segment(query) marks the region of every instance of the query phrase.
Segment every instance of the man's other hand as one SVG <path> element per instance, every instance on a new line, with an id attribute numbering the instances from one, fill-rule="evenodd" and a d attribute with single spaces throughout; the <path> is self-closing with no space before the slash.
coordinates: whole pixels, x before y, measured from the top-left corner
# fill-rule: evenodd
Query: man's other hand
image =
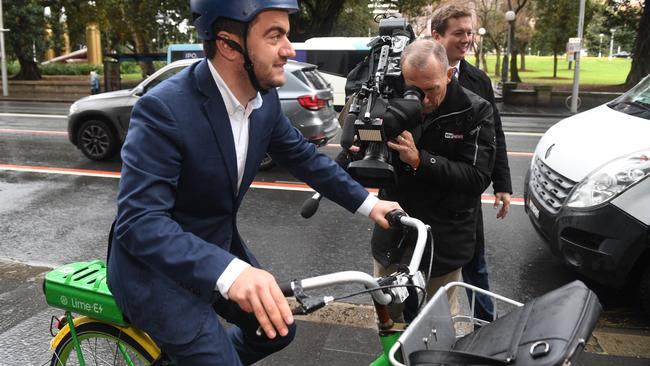
<path id="1" fill-rule="evenodd" d="M 495 209 L 499 208 L 499 203 L 502 202 L 503 204 L 497 213 L 497 219 L 504 219 L 507 215 L 509 211 L 511 196 L 509 193 L 503 192 L 496 192 L 495 195 L 495 199 L 493 207 Z"/>
<path id="2" fill-rule="evenodd" d="M 292 324 L 294 320 L 289 306 L 275 279 L 269 272 L 253 267 L 249 267 L 242 272 L 236 279 L 231 286 L 228 292 L 228 297 L 239 305 L 242 310 L 254 314 L 260 324 L 260 326 L 270 340 L 276 337 L 276 330 L 282 336 L 286 336 L 288 332 L 287 324 Z"/>
<path id="3" fill-rule="evenodd" d="M 385 229 L 389 229 L 389 224 L 385 217 L 387 213 L 395 209 L 402 209 L 398 203 L 391 201 L 379 200 L 372 209 L 370 213 L 370 218 L 376 223 Z"/>

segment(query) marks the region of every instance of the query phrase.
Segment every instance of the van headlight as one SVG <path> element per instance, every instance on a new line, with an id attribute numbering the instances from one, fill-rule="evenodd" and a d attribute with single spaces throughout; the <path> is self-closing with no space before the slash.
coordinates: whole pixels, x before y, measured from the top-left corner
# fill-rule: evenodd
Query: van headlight
<path id="1" fill-rule="evenodd" d="M 567 202 L 567 206 L 577 208 L 587 208 L 607 202 L 650 174 L 650 149 L 646 149 L 616 159 L 604 165 L 593 172 L 580 182 L 572 192 Z"/>

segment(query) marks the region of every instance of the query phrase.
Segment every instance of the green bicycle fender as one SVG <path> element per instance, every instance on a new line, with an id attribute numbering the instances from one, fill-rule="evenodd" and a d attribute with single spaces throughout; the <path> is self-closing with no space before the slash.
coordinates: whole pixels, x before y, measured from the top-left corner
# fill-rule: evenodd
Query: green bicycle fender
<path id="1" fill-rule="evenodd" d="M 132 326 L 123 327 L 105 323 L 117 328 L 128 335 L 144 348 L 143 349 L 151 355 L 155 360 L 160 355 L 161 351 L 159 347 L 155 343 L 146 333 Z M 66 324 L 56 335 L 52 340 L 50 346 L 50 351 L 54 350 L 68 333 L 70 332 L 69 324 Z M 86 323 L 104 323 L 86 316 L 76 317 L 73 321 L 75 328 Z"/>

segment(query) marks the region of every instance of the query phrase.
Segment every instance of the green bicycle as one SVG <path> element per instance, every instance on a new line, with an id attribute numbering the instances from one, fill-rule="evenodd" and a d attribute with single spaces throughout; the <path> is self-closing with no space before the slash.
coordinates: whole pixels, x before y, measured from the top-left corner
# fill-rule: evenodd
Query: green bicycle
<path id="1" fill-rule="evenodd" d="M 77 262 L 61 266 L 47 273 L 43 285 L 46 301 L 48 305 L 65 310 L 64 317 L 52 318 L 51 331 L 54 336 L 49 348 L 54 351 L 51 361 L 51 366 L 76 365 L 161 365 L 168 363 L 166 356 L 149 336 L 129 323 L 119 309 L 106 283 L 106 265 L 102 260 L 87 262 Z M 294 296 L 300 305 L 294 310 L 294 314 L 306 314 L 317 310 L 336 299 L 330 296 L 313 298 L 306 295 L 305 291 L 343 283 L 356 283 L 365 285 L 366 290 L 349 296 L 371 292 L 377 313 L 379 337 L 384 353 L 372 365 L 389 365 L 387 353 L 404 329 L 403 325 L 393 324 L 388 315 L 387 304 L 403 301 L 408 295 L 407 287 L 414 287 L 420 290 L 424 299 L 424 280 L 422 274 L 417 270 L 426 245 L 427 229 L 423 223 L 402 213 L 395 213 L 391 219 L 393 226 L 416 228 L 419 234 L 415 252 L 408 268 L 389 277 L 377 279 L 366 273 L 357 271 L 344 271 L 281 284 L 286 296 Z"/>
<path id="2" fill-rule="evenodd" d="M 279 284 L 285 296 L 294 296 L 299 305 L 293 309 L 294 314 L 305 314 L 313 312 L 336 300 L 366 293 L 371 294 L 377 317 L 377 331 L 383 352 L 370 366 L 412 366 L 450 363 L 439 360 L 455 360 L 454 364 L 475 364 L 478 357 L 485 364 L 537 365 L 540 357 L 557 358 L 559 363 L 543 363 L 560 365 L 567 361 L 572 361 L 581 351 L 594 328 L 600 312 L 600 306 L 594 294 L 579 281 L 564 286 L 526 304 L 459 282 L 453 282 L 439 288 L 425 307 L 425 279 L 419 267 L 429 237 L 428 228 L 420 221 L 398 211 L 390 213 L 387 218 L 393 227 L 416 230 L 418 235 L 413 255 L 409 264 L 390 276 L 376 278 L 361 271 L 343 271 Z M 106 267 L 103 261 L 73 263 L 62 266 L 46 274 L 43 287 L 47 304 L 65 310 L 65 317 L 53 318 L 51 324 L 52 340 L 49 348 L 54 351 L 51 360 L 51 366 L 79 365 L 171 365 L 169 359 L 146 333 L 129 324 L 119 309 L 106 283 Z M 470 307 L 460 314 L 451 315 L 446 291 L 455 286 L 489 295 L 496 303 L 506 303 L 512 310 L 491 323 L 473 317 L 474 298 L 470 299 Z M 415 288 L 419 300 L 418 315 L 410 324 L 393 323 L 389 315 L 387 305 L 404 302 L 409 295 L 408 288 Z M 362 284 L 366 289 L 342 297 L 306 295 L 308 291 L 341 284 Z M 500 343 L 496 348 L 510 349 L 511 353 L 506 358 L 493 349 L 495 335 Z M 527 340 L 525 329 L 535 336 L 534 343 Z M 483 327 L 480 332 L 472 331 L 475 324 Z M 487 348 L 472 349 L 487 343 Z M 412 360 L 419 357 L 424 363 Z M 486 349 L 491 356 L 485 357 Z"/>

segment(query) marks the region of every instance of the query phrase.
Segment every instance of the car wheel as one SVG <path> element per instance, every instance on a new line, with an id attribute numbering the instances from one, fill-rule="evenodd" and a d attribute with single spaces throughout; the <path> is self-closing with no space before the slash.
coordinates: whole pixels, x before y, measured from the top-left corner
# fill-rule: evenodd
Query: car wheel
<path id="1" fill-rule="evenodd" d="M 271 156 L 267 153 L 266 153 L 260 164 L 259 170 L 266 170 L 270 169 L 275 166 L 275 162 L 272 160 Z"/>
<path id="2" fill-rule="evenodd" d="M 108 124 L 100 120 L 90 120 L 83 123 L 78 131 L 77 138 L 77 143 L 83 154 L 90 159 L 98 161 L 110 159 L 116 153 L 118 143 L 115 134 Z"/>
<path id="3" fill-rule="evenodd" d="M 650 267 L 647 266 L 641 276 L 639 283 L 639 288 L 638 292 L 640 305 L 644 313 L 650 314 Z"/>

